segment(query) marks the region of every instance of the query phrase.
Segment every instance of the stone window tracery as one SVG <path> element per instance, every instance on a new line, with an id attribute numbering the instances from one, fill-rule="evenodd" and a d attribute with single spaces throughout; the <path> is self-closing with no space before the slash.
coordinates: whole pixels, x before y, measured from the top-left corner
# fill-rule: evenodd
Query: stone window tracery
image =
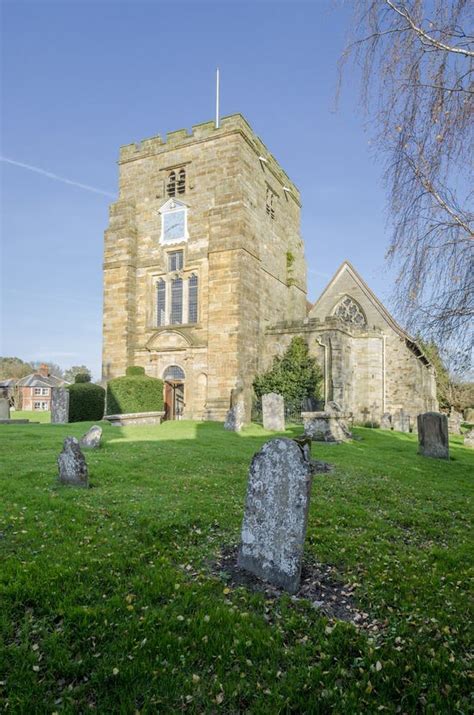
<path id="1" fill-rule="evenodd" d="M 367 323 L 366 318 L 360 306 L 354 299 L 349 296 L 345 296 L 338 304 L 333 314 L 344 322 L 350 324 L 360 327 L 364 327 Z"/>

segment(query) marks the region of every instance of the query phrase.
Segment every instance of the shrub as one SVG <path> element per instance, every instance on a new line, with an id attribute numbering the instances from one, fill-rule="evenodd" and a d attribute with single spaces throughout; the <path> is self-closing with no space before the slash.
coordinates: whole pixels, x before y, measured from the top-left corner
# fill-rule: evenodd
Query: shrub
<path id="1" fill-rule="evenodd" d="M 296 336 L 292 340 L 288 348 L 282 357 L 275 356 L 271 370 L 256 377 L 253 385 L 255 393 L 259 400 L 263 394 L 274 392 L 280 394 L 284 397 L 286 407 L 293 406 L 300 409 L 304 398 L 313 398 L 317 401 L 320 397 L 321 371 L 315 358 L 310 356 L 308 346 L 302 337 Z"/>
<path id="2" fill-rule="evenodd" d="M 158 411 L 163 410 L 163 381 L 159 379 L 147 376 L 143 373 L 139 374 L 135 373 L 121 377 L 112 379 L 107 383 L 107 414 L 116 414 Z"/>
<path id="3" fill-rule="evenodd" d="M 138 366 L 130 366 L 126 368 L 126 376 L 136 376 L 140 375 L 141 376 L 145 375 L 145 371 L 144 367 Z"/>
<path id="4" fill-rule="evenodd" d="M 75 377 L 75 381 L 74 379 L 75 384 L 86 383 L 90 383 L 91 381 L 91 375 L 87 373 L 77 373 Z"/>
<path id="5" fill-rule="evenodd" d="M 92 421 L 97 421 L 102 419 L 104 415 L 105 401 L 105 390 L 101 386 L 87 382 L 78 382 L 68 386 L 69 394 L 69 422 Z"/>

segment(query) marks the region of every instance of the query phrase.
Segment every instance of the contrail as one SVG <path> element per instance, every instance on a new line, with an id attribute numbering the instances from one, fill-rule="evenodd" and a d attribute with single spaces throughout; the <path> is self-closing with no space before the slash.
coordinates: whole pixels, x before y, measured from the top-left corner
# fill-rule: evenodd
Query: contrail
<path id="1" fill-rule="evenodd" d="M 115 194 L 84 184 L 62 177 L 37 167 L 26 164 L 15 160 L 0 156 L 0 161 L 2 161 L 38 173 L 42 175 L 76 187 L 84 189 L 92 192 L 110 197 L 115 198 Z"/>

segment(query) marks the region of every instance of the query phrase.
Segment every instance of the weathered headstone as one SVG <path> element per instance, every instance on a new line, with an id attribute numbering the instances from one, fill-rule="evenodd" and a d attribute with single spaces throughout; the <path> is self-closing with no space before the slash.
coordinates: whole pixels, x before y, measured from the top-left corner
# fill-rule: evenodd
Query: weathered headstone
<path id="1" fill-rule="evenodd" d="M 429 412 L 418 415 L 418 429 L 419 452 L 422 456 L 444 459 L 449 459 L 449 450 L 448 421 L 446 415 L 434 412 Z"/>
<path id="2" fill-rule="evenodd" d="M 464 435 L 464 444 L 465 446 L 470 448 L 474 448 L 474 429 L 469 429 Z"/>
<path id="3" fill-rule="evenodd" d="M 308 446 L 286 438 L 277 438 L 269 441 L 253 457 L 250 468 L 238 563 L 240 567 L 273 584 L 282 587 L 290 593 L 295 593 L 300 585 L 301 566 L 310 498 L 312 470 Z"/>
<path id="4" fill-rule="evenodd" d="M 81 450 L 77 439 L 73 437 L 67 437 L 64 441 L 62 452 L 58 455 L 59 483 L 88 488 L 89 485 L 88 478 L 88 471 L 86 462 Z"/>
<path id="5" fill-rule="evenodd" d="M 0 419 L 5 420 L 9 420 L 10 418 L 10 409 L 9 400 L 6 398 L 0 398 Z"/>
<path id="6" fill-rule="evenodd" d="M 244 406 L 243 400 L 238 400 L 228 411 L 224 425 L 224 429 L 231 431 L 240 432 L 244 424 L 245 415 Z"/>
<path id="7" fill-rule="evenodd" d="M 392 428 L 392 419 L 391 414 L 386 412 L 382 414 L 380 425 L 381 429 L 386 430 L 391 430 Z"/>
<path id="8" fill-rule="evenodd" d="M 448 430 L 450 434 L 455 434 L 459 435 L 462 433 L 461 428 L 461 424 L 463 420 L 463 415 L 455 410 L 454 408 L 451 408 L 448 418 Z"/>
<path id="9" fill-rule="evenodd" d="M 51 406 L 51 423 L 56 424 L 64 424 L 69 422 L 69 390 L 63 387 L 52 387 Z"/>
<path id="10" fill-rule="evenodd" d="M 302 412 L 303 421 L 305 434 L 314 441 L 320 441 L 332 443 L 344 442 L 352 439 L 352 435 L 344 419 L 340 417 L 336 412 L 311 412 L 313 413 Z"/>
<path id="11" fill-rule="evenodd" d="M 464 421 L 469 424 L 474 424 L 474 408 L 467 408 L 464 412 Z"/>
<path id="12" fill-rule="evenodd" d="M 268 430 L 281 431 L 285 431 L 284 399 L 282 395 L 275 393 L 269 393 L 262 396 L 263 427 Z"/>
<path id="13" fill-rule="evenodd" d="M 92 426 L 82 437 L 79 442 L 80 448 L 93 449 L 99 448 L 101 443 L 102 428 L 98 426 Z"/>
<path id="14" fill-rule="evenodd" d="M 401 408 L 394 414 L 392 418 L 393 430 L 408 433 L 410 430 L 410 419 L 409 415 L 405 413 Z"/>

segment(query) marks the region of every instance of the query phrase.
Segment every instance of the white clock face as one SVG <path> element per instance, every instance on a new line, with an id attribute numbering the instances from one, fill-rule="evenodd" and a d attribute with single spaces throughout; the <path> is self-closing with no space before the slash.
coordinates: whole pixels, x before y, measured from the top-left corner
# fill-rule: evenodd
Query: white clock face
<path id="1" fill-rule="evenodd" d="M 163 241 L 173 241 L 184 240 L 185 236 L 185 210 L 181 210 L 163 214 Z"/>

